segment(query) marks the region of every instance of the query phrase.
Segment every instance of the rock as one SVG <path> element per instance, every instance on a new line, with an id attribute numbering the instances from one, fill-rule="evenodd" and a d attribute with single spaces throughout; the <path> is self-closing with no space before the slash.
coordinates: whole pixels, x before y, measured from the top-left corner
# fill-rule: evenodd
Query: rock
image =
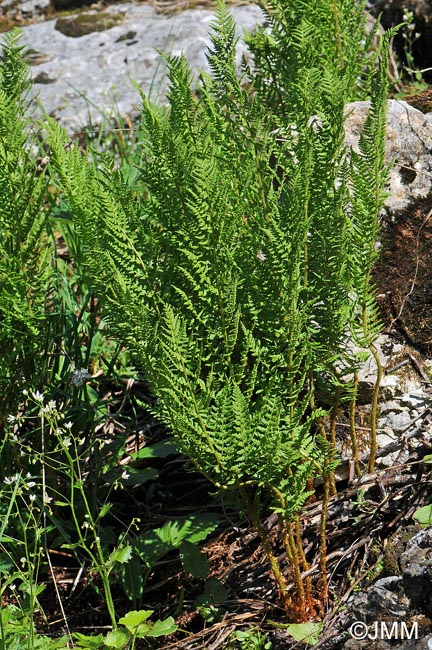
<path id="1" fill-rule="evenodd" d="M 387 541 L 384 552 L 383 565 L 383 571 L 386 576 L 401 576 L 402 570 L 400 563 L 400 558 L 405 551 L 408 543 L 420 530 L 419 524 L 404 526 L 396 531 Z"/>
<path id="2" fill-rule="evenodd" d="M 93 11 L 88 13 L 81 13 L 77 15 L 59 18 L 55 24 L 55 29 L 59 31 L 64 35 L 76 38 L 91 33 L 104 31 L 122 23 L 124 19 L 124 15 L 119 13 L 117 14 Z"/>
<path id="3" fill-rule="evenodd" d="M 343 646 L 343 650 L 371 649 L 384 650 L 391 648 L 410 650 L 432 650 L 432 628 L 431 624 L 432 602 L 432 527 L 419 531 L 418 527 L 408 526 L 391 537 L 385 550 L 386 570 L 393 570 L 399 575 L 391 575 L 380 579 L 365 590 L 353 595 L 348 603 L 347 631 L 355 638 L 350 638 Z M 394 632 L 399 632 L 399 636 L 386 636 L 392 629 L 392 623 L 397 623 Z M 408 635 L 400 636 L 403 629 L 397 627 L 404 621 Z M 413 624 L 415 628 L 413 638 L 409 638 Z M 365 632 L 365 636 L 361 637 L 361 632 Z M 381 628 L 381 621 L 386 624 Z M 391 638 L 391 643 L 385 639 Z M 394 642 L 399 638 L 399 643 Z"/>
<path id="4" fill-rule="evenodd" d="M 405 208 L 412 202 L 429 194 L 432 189 L 432 156 L 430 144 L 432 140 L 432 115 L 425 115 L 404 101 L 398 100 L 388 100 L 386 156 L 388 162 L 394 161 L 394 165 L 390 172 L 389 195 L 386 201 L 386 208 L 391 215 Z M 346 143 L 356 150 L 358 146 L 358 141 L 369 107 L 369 102 L 355 102 L 347 106 L 348 117 L 346 123 Z"/>
<path id="5" fill-rule="evenodd" d="M 362 621 L 365 623 L 370 623 L 379 620 L 403 620 L 408 618 L 409 601 L 403 590 L 403 581 L 401 576 L 391 576 L 380 579 L 366 590 L 358 593 L 349 601 L 350 613 L 353 621 Z"/>
<path id="6" fill-rule="evenodd" d="M 402 570 L 404 591 L 410 599 L 412 606 L 418 609 L 423 613 L 430 618 L 432 617 L 432 526 L 419 532 L 408 541 L 405 552 L 400 556 L 400 565 Z"/>
<path id="7" fill-rule="evenodd" d="M 174 56 L 183 52 L 195 72 L 199 69 L 209 70 L 204 51 L 209 44 L 209 30 L 214 17 L 214 10 L 198 9 L 186 10 L 172 16 L 164 16 L 148 5 L 127 3 L 105 8 L 104 15 L 113 17 L 113 25 L 102 31 L 71 37 L 58 30 L 59 21 L 51 20 L 24 27 L 23 42 L 35 50 L 46 59 L 32 65 L 32 75 L 40 80 L 49 79 L 49 84 L 38 84 L 37 89 L 40 101 L 46 112 L 57 118 L 70 134 L 80 131 L 88 123 L 97 124 L 101 122 L 103 115 L 112 115 L 116 110 L 121 114 L 129 114 L 140 101 L 139 92 L 132 86 L 131 79 L 135 80 L 145 93 L 150 95 L 153 100 L 163 98 L 166 91 L 165 67 L 157 48 Z M 241 36 L 243 28 L 251 31 L 259 24 L 264 22 L 264 16 L 257 5 L 231 7 L 237 27 L 237 35 Z M 247 47 L 240 42 L 238 49 L 238 64 Z M 114 18 L 122 14 L 125 18 L 121 24 Z M 65 26 L 69 18 L 59 23 Z M 75 17 L 75 25 L 81 21 Z"/>

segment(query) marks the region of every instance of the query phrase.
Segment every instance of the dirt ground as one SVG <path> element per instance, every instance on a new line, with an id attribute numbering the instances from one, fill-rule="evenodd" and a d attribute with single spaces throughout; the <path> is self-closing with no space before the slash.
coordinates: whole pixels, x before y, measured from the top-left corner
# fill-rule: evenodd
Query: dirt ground
<path id="1" fill-rule="evenodd" d="M 374 280 L 377 286 L 377 297 L 387 332 L 399 332 L 403 337 L 407 341 L 421 353 L 431 356 L 432 350 L 432 197 L 418 202 L 410 208 L 399 214 L 395 220 L 385 223 L 381 239 L 382 247 L 380 258 L 374 272 Z"/>

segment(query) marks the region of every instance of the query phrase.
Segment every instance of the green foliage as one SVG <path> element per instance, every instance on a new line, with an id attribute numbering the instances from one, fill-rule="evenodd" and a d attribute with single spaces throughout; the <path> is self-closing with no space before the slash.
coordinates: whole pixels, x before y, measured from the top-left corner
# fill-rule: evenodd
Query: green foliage
<path id="1" fill-rule="evenodd" d="M 45 334 L 47 327 L 47 304 L 52 282 L 52 274 L 49 262 L 52 246 L 46 232 L 47 211 L 46 206 L 47 179 L 43 171 L 38 169 L 34 154 L 39 148 L 37 137 L 33 131 L 28 96 L 30 85 L 30 75 L 28 67 L 23 58 L 23 47 L 19 45 L 20 31 L 14 30 L 4 36 L 3 55 L 0 64 L 0 411 L 0 432 L 7 414 L 16 407 L 18 396 L 27 384 L 39 387 Z"/>
<path id="2" fill-rule="evenodd" d="M 378 24 L 367 35 L 366 28 L 365 0 L 355 3 L 350 0 L 318 0 L 312 5 L 304 0 L 260 0 L 259 4 L 263 10 L 271 30 L 262 27 L 248 37 L 248 44 L 253 55 L 255 68 L 254 81 L 260 96 L 273 114 L 285 121 L 296 123 L 304 115 L 320 114 L 321 109 L 320 92 L 315 93 L 316 83 L 319 90 L 323 74 L 330 82 L 329 74 L 346 102 L 369 98 L 370 82 L 380 50 L 373 42 L 376 37 Z"/>
<path id="3" fill-rule="evenodd" d="M 427 527 L 431 525 L 432 521 L 432 505 L 430 504 L 417 509 L 414 513 L 413 517 L 421 526 Z"/>
<path id="4" fill-rule="evenodd" d="M 323 629 L 322 623 L 318 622 L 306 622 L 299 624 L 273 624 L 278 628 L 286 630 L 289 635 L 292 636 L 295 641 L 309 644 L 312 646 L 318 642 Z"/>
<path id="5" fill-rule="evenodd" d="M 136 639 L 147 639 L 170 635 L 175 632 L 177 628 L 172 617 L 169 617 L 163 620 L 152 621 L 148 620 L 153 613 L 153 610 L 143 610 L 139 611 L 130 611 L 118 621 L 122 627 L 116 627 L 105 635 L 86 635 L 79 633 L 74 633 L 74 638 L 76 642 L 75 647 L 90 650 L 107 650 L 113 648 L 118 648 L 122 650 L 134 650 Z"/>
<path id="6" fill-rule="evenodd" d="M 114 381 L 120 375 L 131 374 L 135 369 L 128 367 L 128 357 L 122 347 L 107 340 L 104 329 L 103 306 L 95 297 L 80 267 L 80 243 L 75 235 L 66 203 L 58 202 L 55 184 L 49 176 L 49 155 L 42 147 L 30 100 L 30 73 L 24 58 L 24 48 L 19 44 L 20 32 L 15 30 L 4 36 L 2 59 L 0 63 L 0 435 L 0 473 L 2 480 L 18 471 L 32 469 L 14 455 L 9 440 L 5 435 L 10 427 L 6 420 L 23 407 L 23 390 L 37 391 L 62 403 L 65 417 L 74 421 L 74 430 L 88 437 L 107 415 L 108 403 L 102 399 L 98 384 L 89 385 L 89 379 L 105 370 Z M 27 442 L 39 452 L 44 445 L 49 448 L 50 440 L 42 441 L 40 429 L 36 428 L 26 433 Z M 61 236 L 74 258 L 75 266 L 59 255 L 55 240 Z"/>
<path id="7" fill-rule="evenodd" d="M 143 94 L 140 182 L 146 191 L 137 193 L 132 182 L 105 157 L 98 167 L 84 159 L 77 146 L 66 152 L 64 133 L 51 122 L 50 135 L 54 163 L 73 214 L 74 227 L 83 245 L 83 268 L 105 303 L 111 330 L 132 352 L 158 398 L 153 411 L 169 426 L 178 447 L 217 488 L 239 492 L 254 523 L 265 538 L 257 512 L 267 498 L 285 526 L 295 519 L 308 495 L 308 479 L 333 470 L 335 449 L 323 436 L 314 435 L 313 422 L 324 413 L 315 405 L 314 389 L 320 379 L 342 390 L 334 361 L 353 367 L 346 355 L 346 337 L 351 329 L 371 347 L 379 328 L 370 277 L 387 172 L 384 161 L 387 37 L 382 44 L 383 55 L 371 87 L 371 107 L 357 151 L 349 156 L 344 145 L 345 102 L 358 95 L 362 79 L 370 73 L 369 40 L 364 33 L 363 3 L 319 1 L 311 12 L 308 2 L 268 2 L 267 14 L 273 29 L 249 38 L 256 69 L 239 80 L 235 65 L 235 27 L 228 10 L 219 4 L 208 57 L 211 74 L 201 74 L 196 92 L 191 89 L 191 72 L 184 57 L 165 57 L 170 77 L 169 111 L 154 107 Z M 296 562 L 288 525 L 283 534 L 289 558 Z M 285 593 L 282 579 L 278 577 L 281 593 Z"/>
<path id="8" fill-rule="evenodd" d="M 307 609 L 292 524 L 309 494 L 308 481 L 319 474 L 327 476 L 335 466 L 335 448 L 314 425 L 325 412 L 316 406 L 316 385 L 343 390 L 335 364 L 351 369 L 356 360 L 346 358 L 345 341 L 350 330 L 371 352 L 380 327 L 371 281 L 387 172 L 384 157 L 387 52 L 391 33 L 383 40 L 377 73 L 364 32 L 363 3 L 319 1 L 313 9 L 301 0 L 265 4 L 272 30 L 248 38 L 256 67 L 237 77 L 235 27 L 228 10 L 219 4 L 208 56 L 210 75 L 202 73 L 196 90 L 191 89 L 192 75 L 184 57 L 165 57 L 170 75 L 169 110 L 157 108 L 142 95 L 142 144 L 134 171 L 126 160 L 120 170 L 109 154 L 89 160 L 76 146 L 68 147 L 67 137 L 53 121 L 48 127 L 53 163 L 65 198 L 53 212 L 45 175 L 30 155 L 36 141 L 31 132 L 25 95 L 30 83 L 16 31 L 6 37 L 0 72 L 0 393 L 0 430 L 5 430 L 6 413 L 18 407 L 24 382 L 34 387 L 48 383 L 50 394 L 58 395 L 77 417 L 73 425 L 64 427 L 55 400 L 46 401 L 40 392 L 31 393 L 40 423 L 35 458 L 43 468 L 39 508 L 56 524 L 47 504 L 71 510 L 75 538 L 67 541 L 67 548 L 84 551 L 102 580 L 113 632 L 82 647 L 124 647 L 139 638 L 169 634 L 175 624 L 170 620 L 132 625 L 133 611 L 118 629 L 110 579 L 118 573 L 130 598 L 141 599 L 150 569 L 168 552 L 177 548 L 184 567 L 196 577 L 206 576 L 208 564 L 196 545 L 214 529 L 214 520 L 167 522 L 163 527 L 137 536 L 123 535 L 114 550 L 105 548 L 97 531 L 110 506 L 89 502 L 79 466 L 84 453 L 94 453 L 88 431 L 107 416 L 107 404 L 86 380 L 99 371 L 101 362 L 115 375 L 125 344 L 156 395 L 153 412 L 169 426 L 177 447 L 217 488 L 238 493 L 261 537 L 284 598 L 289 599 L 285 583 L 260 520 L 261 505 L 269 503 L 278 516 L 282 541 L 296 577 L 301 619 Z M 357 152 L 347 152 L 343 144 L 346 101 L 370 91 L 371 104 Z M 220 615 L 216 585 L 207 584 L 200 607 L 209 620 Z M 65 237 L 76 268 L 56 256 L 51 238 L 55 229 Z M 156 478 L 155 470 L 122 476 L 130 485 Z M 70 478 L 70 493 L 64 496 L 57 485 L 62 471 Z M 25 587 L 34 603 L 39 591 L 35 580 L 29 579 Z M 2 456 L 12 468 L 11 444 L 2 440 Z M 5 540 L 3 567 L 15 560 Z M 116 348 L 106 341 L 105 327 L 120 341 Z M 73 435 L 71 427 L 86 434 L 82 440 Z"/>
<path id="9" fill-rule="evenodd" d="M 126 538 L 128 546 L 131 550 L 131 556 L 119 572 L 122 584 L 129 599 L 135 602 L 140 600 L 143 596 L 147 579 L 159 560 L 174 550 L 178 550 L 183 568 L 195 578 L 203 578 L 207 575 L 209 567 L 207 559 L 197 545 L 201 541 L 205 540 L 216 528 L 218 524 L 218 517 L 207 512 L 195 515 L 191 515 L 181 520 L 173 520 L 165 522 L 162 527 L 151 530 L 134 537 L 130 535 Z"/>
<path id="10" fill-rule="evenodd" d="M 68 642 L 66 635 L 56 639 L 37 634 L 35 630 L 30 616 L 25 615 L 17 606 L 9 605 L 1 608 L 0 613 L 0 647 L 4 650 L 65 650 L 69 647 Z"/>
<path id="11" fill-rule="evenodd" d="M 350 265 L 352 286 L 356 294 L 356 306 L 361 314 L 360 341 L 366 347 L 372 343 L 381 329 L 377 307 L 374 297 L 374 287 L 371 281 L 371 272 L 379 254 L 376 245 L 380 228 L 378 219 L 386 197 L 386 184 L 388 180 L 388 166 L 385 161 L 385 142 L 388 86 L 387 77 L 387 59 L 390 39 L 394 36 L 396 30 L 390 30 L 386 35 L 383 42 L 383 55 L 380 61 L 379 69 L 372 88 L 371 105 L 359 141 L 358 151 L 351 151 L 351 168 L 350 175 L 352 184 L 350 202 L 351 228 Z"/>
<path id="12" fill-rule="evenodd" d="M 225 607 L 223 607 L 228 597 L 227 591 L 220 581 L 216 579 L 208 579 L 205 583 L 203 592 L 195 599 L 194 603 L 205 622 L 212 623 L 220 622 L 226 613 Z"/>
<path id="13" fill-rule="evenodd" d="M 296 513 L 306 497 L 306 480 L 320 468 L 321 449 L 309 434 L 312 416 L 304 416 L 309 402 L 308 369 L 328 364 L 343 329 L 347 297 L 343 246 L 329 252 L 325 289 L 317 282 L 307 282 L 307 271 L 327 237 L 318 228 L 327 216 L 327 232 L 346 233 L 345 214 L 346 188 L 333 191 L 337 163 L 321 178 L 332 152 L 342 152 L 342 105 L 339 111 L 339 140 L 334 145 L 330 126 L 336 115 L 328 116 L 328 129 L 319 128 L 315 140 L 313 124 L 304 124 L 302 132 L 288 133 L 282 145 L 271 133 L 267 111 L 263 110 L 258 96 L 251 99 L 237 78 L 234 63 L 234 26 L 226 10 L 220 8 L 209 59 L 213 77 L 202 76 L 198 101 L 190 89 L 190 72 L 184 59 L 169 59 L 171 112 L 168 117 L 143 98 L 143 119 L 147 134 L 142 176 L 151 196 L 147 201 L 131 200 L 130 191 L 117 173 L 102 172 L 84 163 L 78 149 L 65 153 L 61 133 L 52 127 L 54 160 L 73 210 L 76 227 L 87 248 L 86 265 L 105 295 L 113 327 L 139 356 L 155 393 L 160 397 L 157 414 L 169 424 L 181 448 L 215 485 L 226 488 L 254 485 L 259 489 L 276 488 L 283 496 L 287 517 Z M 315 187 L 314 178 L 321 179 L 313 199 L 325 199 L 324 207 L 312 213 L 308 187 Z M 281 168 L 290 183 L 276 188 L 277 172 Z M 318 286 L 326 297 L 325 305 L 317 293 Z M 317 241 L 307 243 L 312 231 Z M 271 157 L 276 161 L 274 171 L 269 164 Z M 91 259 L 98 259 L 97 273 Z"/>
<path id="14" fill-rule="evenodd" d="M 239 650 L 272 650 L 273 646 L 271 641 L 267 641 L 268 634 L 262 634 L 258 629 L 253 628 L 243 631 L 236 631 L 234 634 L 237 643 L 229 648 L 239 648 Z"/>

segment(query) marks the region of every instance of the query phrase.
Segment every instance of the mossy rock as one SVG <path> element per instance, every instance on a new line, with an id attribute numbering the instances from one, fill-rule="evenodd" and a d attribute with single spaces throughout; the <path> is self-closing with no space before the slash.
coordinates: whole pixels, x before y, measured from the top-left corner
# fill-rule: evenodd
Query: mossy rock
<path id="1" fill-rule="evenodd" d="M 384 571 L 386 576 L 400 576 L 402 572 L 399 562 L 400 555 L 404 552 L 408 542 L 414 535 L 418 533 L 421 528 L 418 524 L 414 524 L 403 527 L 394 533 L 388 540 L 384 553 Z"/>
<path id="2" fill-rule="evenodd" d="M 4 33 L 10 31 L 16 24 L 13 19 L 10 19 L 6 17 L 1 16 L 0 19 L 0 33 Z"/>
<path id="3" fill-rule="evenodd" d="M 84 13 L 70 17 L 61 17 L 56 22 L 55 28 L 66 36 L 73 37 L 79 37 L 91 33 L 104 31 L 113 27 L 121 23 L 124 18 L 124 14 L 98 13 Z"/>

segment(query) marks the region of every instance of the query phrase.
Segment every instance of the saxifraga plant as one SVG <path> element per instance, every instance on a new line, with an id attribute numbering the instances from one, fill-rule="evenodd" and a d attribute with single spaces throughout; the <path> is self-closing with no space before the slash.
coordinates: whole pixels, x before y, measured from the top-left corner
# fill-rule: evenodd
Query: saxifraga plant
<path id="1" fill-rule="evenodd" d="M 316 33 L 304 18 L 290 36 L 290 45 L 300 66 L 284 93 L 297 108 L 294 114 L 278 116 L 260 92 L 246 87 L 236 74 L 234 24 L 227 9 L 219 5 L 209 56 L 211 75 L 201 74 L 197 95 L 191 89 L 191 74 L 184 57 L 166 57 L 170 75 L 169 112 L 153 107 L 143 95 L 143 164 L 140 173 L 148 191 L 140 197 L 108 162 L 100 169 L 88 163 L 76 147 L 65 152 L 65 134 L 52 122 L 49 130 L 54 162 L 73 212 L 74 224 L 84 245 L 88 272 L 108 307 L 112 329 L 135 354 L 158 400 L 154 411 L 168 424 L 182 451 L 218 489 L 235 491 L 261 537 L 287 611 L 296 620 L 305 620 L 317 609 L 309 581 L 301 578 L 308 565 L 302 548 L 299 512 L 308 495 L 308 480 L 315 475 L 329 476 L 335 465 L 335 449 L 313 425 L 324 412 L 315 405 L 314 393 L 317 376 L 333 373 L 333 363 L 342 356 L 347 328 L 357 326 L 357 300 L 350 263 L 355 257 L 356 208 L 348 190 L 353 184 L 358 197 L 371 189 L 356 183 L 357 162 L 375 153 L 364 148 L 350 165 L 343 145 L 344 109 L 357 62 L 338 68 L 331 57 L 323 63 L 315 46 Z M 289 563 L 289 578 L 277 560 L 260 516 L 268 502 L 278 515 L 280 535 Z M 371 126 L 385 114 L 383 83 L 385 57 L 372 95 Z M 345 3 L 341 7 L 345 24 L 360 15 Z M 370 127 L 371 141 L 379 149 L 383 130 Z M 325 530 L 321 531 L 321 551 L 325 557 Z M 288 579 L 295 581 L 294 595 L 288 590 Z M 323 589 L 325 593 L 325 566 L 323 562 Z"/>

